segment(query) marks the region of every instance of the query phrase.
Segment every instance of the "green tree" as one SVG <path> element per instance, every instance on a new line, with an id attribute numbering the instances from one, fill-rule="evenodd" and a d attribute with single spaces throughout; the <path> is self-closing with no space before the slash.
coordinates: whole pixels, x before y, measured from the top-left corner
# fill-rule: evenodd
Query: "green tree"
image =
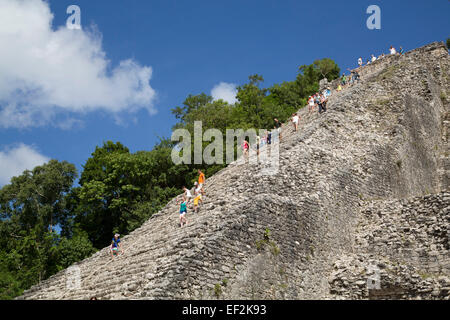
<path id="1" fill-rule="evenodd" d="M 267 100 L 268 101 L 272 100 L 270 104 L 274 106 L 278 106 L 276 114 L 270 116 L 271 120 L 275 117 L 279 118 L 282 121 L 286 121 L 291 115 L 293 113 L 297 111 L 306 104 L 306 100 L 301 95 L 300 89 L 296 81 L 291 82 L 284 82 L 280 85 L 276 84 L 270 88 L 269 87 L 270 94 Z"/>
<path id="2" fill-rule="evenodd" d="M 73 236 L 69 238 L 62 238 L 59 243 L 57 249 L 56 255 L 57 255 L 57 271 L 70 267 L 72 264 L 92 255 L 96 251 L 92 244 L 89 240 L 86 232 L 77 228 L 73 232 Z"/>
<path id="3" fill-rule="evenodd" d="M 181 188 L 186 182 L 187 173 L 190 169 L 185 166 L 175 166 L 171 160 L 172 144 L 164 140 L 151 151 L 147 152 L 142 151 L 134 154 L 129 153 L 127 148 L 118 143 L 106 142 L 103 147 L 97 147 L 85 166 L 79 188 L 73 190 L 72 198 L 77 205 L 75 221 L 81 229 L 86 231 L 90 240 L 97 249 L 108 245 L 114 232 L 126 234 L 135 229 L 176 195 L 180 193 Z"/>
<path id="4" fill-rule="evenodd" d="M 264 80 L 261 75 L 256 74 L 249 76 L 249 83 L 237 87 L 238 92 L 236 97 L 239 103 L 234 113 L 234 127 L 240 126 L 242 129 L 255 128 L 261 128 L 262 125 L 261 116 L 264 111 L 264 101 L 267 94 L 268 90 L 260 87 L 260 85 Z"/>
<path id="5" fill-rule="evenodd" d="M 180 120 L 181 124 L 185 124 L 193 120 L 188 118 L 190 114 L 191 116 L 193 112 L 210 103 L 214 100 L 212 97 L 203 93 L 199 95 L 189 95 L 185 100 L 182 107 L 176 107 L 171 110 L 177 119 Z"/>
<path id="6" fill-rule="evenodd" d="M 66 218 L 69 214 L 66 207 L 66 197 L 72 186 L 77 175 L 75 166 L 66 162 L 60 162 L 52 160 L 46 164 L 37 167 L 32 170 L 26 170 L 21 176 L 11 178 L 11 183 L 0 189 L 0 257 L 1 263 L 0 290 L 0 296 L 12 296 L 55 273 L 58 269 L 58 260 L 57 249 L 59 237 L 54 230 L 56 226 L 68 222 Z M 5 279 L 11 280 L 11 285 L 4 285 Z"/>
<path id="7" fill-rule="evenodd" d="M 328 58 L 324 58 L 324 59 L 314 61 L 313 65 L 314 67 L 318 72 L 320 76 L 319 77 L 319 81 L 325 78 L 326 78 L 330 81 L 339 78 L 340 74 L 340 69 L 336 63 L 332 60 Z"/>
<path id="8" fill-rule="evenodd" d="M 121 210 L 126 210 L 119 207 L 119 202 L 123 201 L 123 191 L 128 192 L 126 178 L 133 172 L 126 172 L 122 175 L 118 174 L 117 166 L 122 165 L 121 161 L 125 161 L 129 155 L 129 149 L 124 146 L 119 142 L 115 143 L 109 141 L 104 143 L 102 147 L 97 147 L 83 167 L 80 182 L 80 187 L 73 190 L 72 196 L 77 204 L 75 221 L 81 228 L 87 232 L 90 240 L 96 248 L 101 248 L 105 246 L 110 238 L 114 228 L 120 227 L 121 219 Z"/>
<path id="9" fill-rule="evenodd" d="M 75 166 L 66 162 L 59 162 L 55 160 L 51 160 L 50 162 L 41 166 L 38 166 L 31 171 L 26 170 L 21 176 L 11 178 L 11 184 L 7 185 L 0 190 L 0 212 L 6 218 L 10 218 L 22 226 L 23 230 L 30 230 L 37 225 L 41 227 L 42 233 L 52 229 L 57 224 L 63 221 L 64 217 L 67 213 L 65 209 L 65 196 L 70 191 L 77 174 Z"/>
<path id="10" fill-rule="evenodd" d="M 303 99 L 307 99 L 307 97 L 315 93 L 319 90 L 319 81 L 326 78 L 330 81 L 332 81 L 339 78 L 340 73 L 340 69 L 334 61 L 330 59 L 326 58 L 321 60 L 317 60 L 311 65 L 303 65 L 299 67 L 299 73 L 296 80 L 299 92 L 299 96 Z M 306 105 L 303 100 L 303 105 Z"/>
<path id="11" fill-rule="evenodd" d="M 20 282 L 15 274 L 6 268 L 7 262 L 7 255 L 4 251 L 0 251 L 0 300 L 9 300 L 15 297 L 20 295 L 23 291 L 20 286 Z"/>

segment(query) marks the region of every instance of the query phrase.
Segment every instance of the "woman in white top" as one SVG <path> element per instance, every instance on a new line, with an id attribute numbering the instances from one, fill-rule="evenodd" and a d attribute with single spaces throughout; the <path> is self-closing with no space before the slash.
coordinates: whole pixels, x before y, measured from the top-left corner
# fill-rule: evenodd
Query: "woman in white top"
<path id="1" fill-rule="evenodd" d="M 313 111 L 315 105 L 313 97 L 310 97 L 309 100 L 309 110 L 310 112 Z"/>
<path id="2" fill-rule="evenodd" d="M 299 117 L 298 115 L 294 113 L 292 119 L 292 121 L 294 125 L 295 132 L 297 132 L 298 131 Z"/>
<path id="3" fill-rule="evenodd" d="M 185 195 L 187 203 L 188 205 L 191 199 L 192 199 L 192 195 L 190 191 L 190 190 L 185 187 L 183 187 L 184 193 L 184 197 Z"/>
<path id="4" fill-rule="evenodd" d="M 390 48 L 390 53 L 391 55 L 395 55 L 397 53 L 395 48 L 392 46 Z"/>

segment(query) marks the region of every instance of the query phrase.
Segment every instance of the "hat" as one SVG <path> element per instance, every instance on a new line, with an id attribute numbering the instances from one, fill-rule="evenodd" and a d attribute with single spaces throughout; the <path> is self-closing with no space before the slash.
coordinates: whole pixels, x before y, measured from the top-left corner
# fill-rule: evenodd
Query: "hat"
<path id="1" fill-rule="evenodd" d="M 117 233 L 113 236 L 116 237 L 120 237 L 120 234 Z"/>
<path id="2" fill-rule="evenodd" d="M 198 185 L 198 182 L 195 182 L 194 185 Z"/>

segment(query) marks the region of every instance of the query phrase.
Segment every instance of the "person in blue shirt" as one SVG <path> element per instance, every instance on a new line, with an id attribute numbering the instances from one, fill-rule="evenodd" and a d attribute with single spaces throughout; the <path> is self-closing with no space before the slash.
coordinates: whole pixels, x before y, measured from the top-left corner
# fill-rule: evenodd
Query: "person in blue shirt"
<path id="1" fill-rule="evenodd" d="M 113 256 L 118 255 L 119 249 L 123 255 L 123 249 L 120 242 L 120 234 L 115 234 L 112 240 L 110 248 L 111 256 L 113 260 L 114 258 L 115 257 Z"/>

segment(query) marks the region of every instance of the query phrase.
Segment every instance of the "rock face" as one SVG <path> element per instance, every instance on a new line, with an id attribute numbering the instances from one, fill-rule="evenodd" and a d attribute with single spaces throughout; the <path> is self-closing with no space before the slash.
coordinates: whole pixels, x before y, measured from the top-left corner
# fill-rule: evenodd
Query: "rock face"
<path id="1" fill-rule="evenodd" d="M 450 283 L 450 262 L 449 249 L 450 217 L 449 213 L 450 193 L 441 193 L 407 200 L 367 201 L 361 213 L 355 245 L 358 249 L 348 255 L 343 256 L 335 262 L 333 271 L 329 279 L 331 287 L 331 293 L 337 297 L 357 299 L 440 299 L 449 297 Z"/>
<path id="2" fill-rule="evenodd" d="M 183 229 L 178 227 L 178 208 L 175 199 L 142 226 L 122 239 L 126 254 L 111 262 L 107 247 L 67 270 L 59 273 L 27 291 L 20 299 L 88 299 L 93 296 L 101 299 L 449 299 L 450 282 L 449 237 L 450 228 L 449 157 L 448 141 L 450 86 L 450 59 L 444 43 L 434 43 L 399 56 L 389 56 L 362 69 L 360 83 L 331 96 L 326 114 L 308 113 L 308 108 L 300 109 L 301 123 L 299 132 L 295 134 L 290 124 L 284 126 L 283 139 L 280 145 L 279 172 L 275 175 L 260 176 L 261 166 L 236 162 L 207 180 L 205 203 L 198 214 L 188 213 L 189 225 Z"/>
<path id="3" fill-rule="evenodd" d="M 327 79 L 328 78 L 323 78 L 325 79 L 320 80 L 319 85 L 319 92 L 321 92 L 329 86 L 330 84 Z"/>

